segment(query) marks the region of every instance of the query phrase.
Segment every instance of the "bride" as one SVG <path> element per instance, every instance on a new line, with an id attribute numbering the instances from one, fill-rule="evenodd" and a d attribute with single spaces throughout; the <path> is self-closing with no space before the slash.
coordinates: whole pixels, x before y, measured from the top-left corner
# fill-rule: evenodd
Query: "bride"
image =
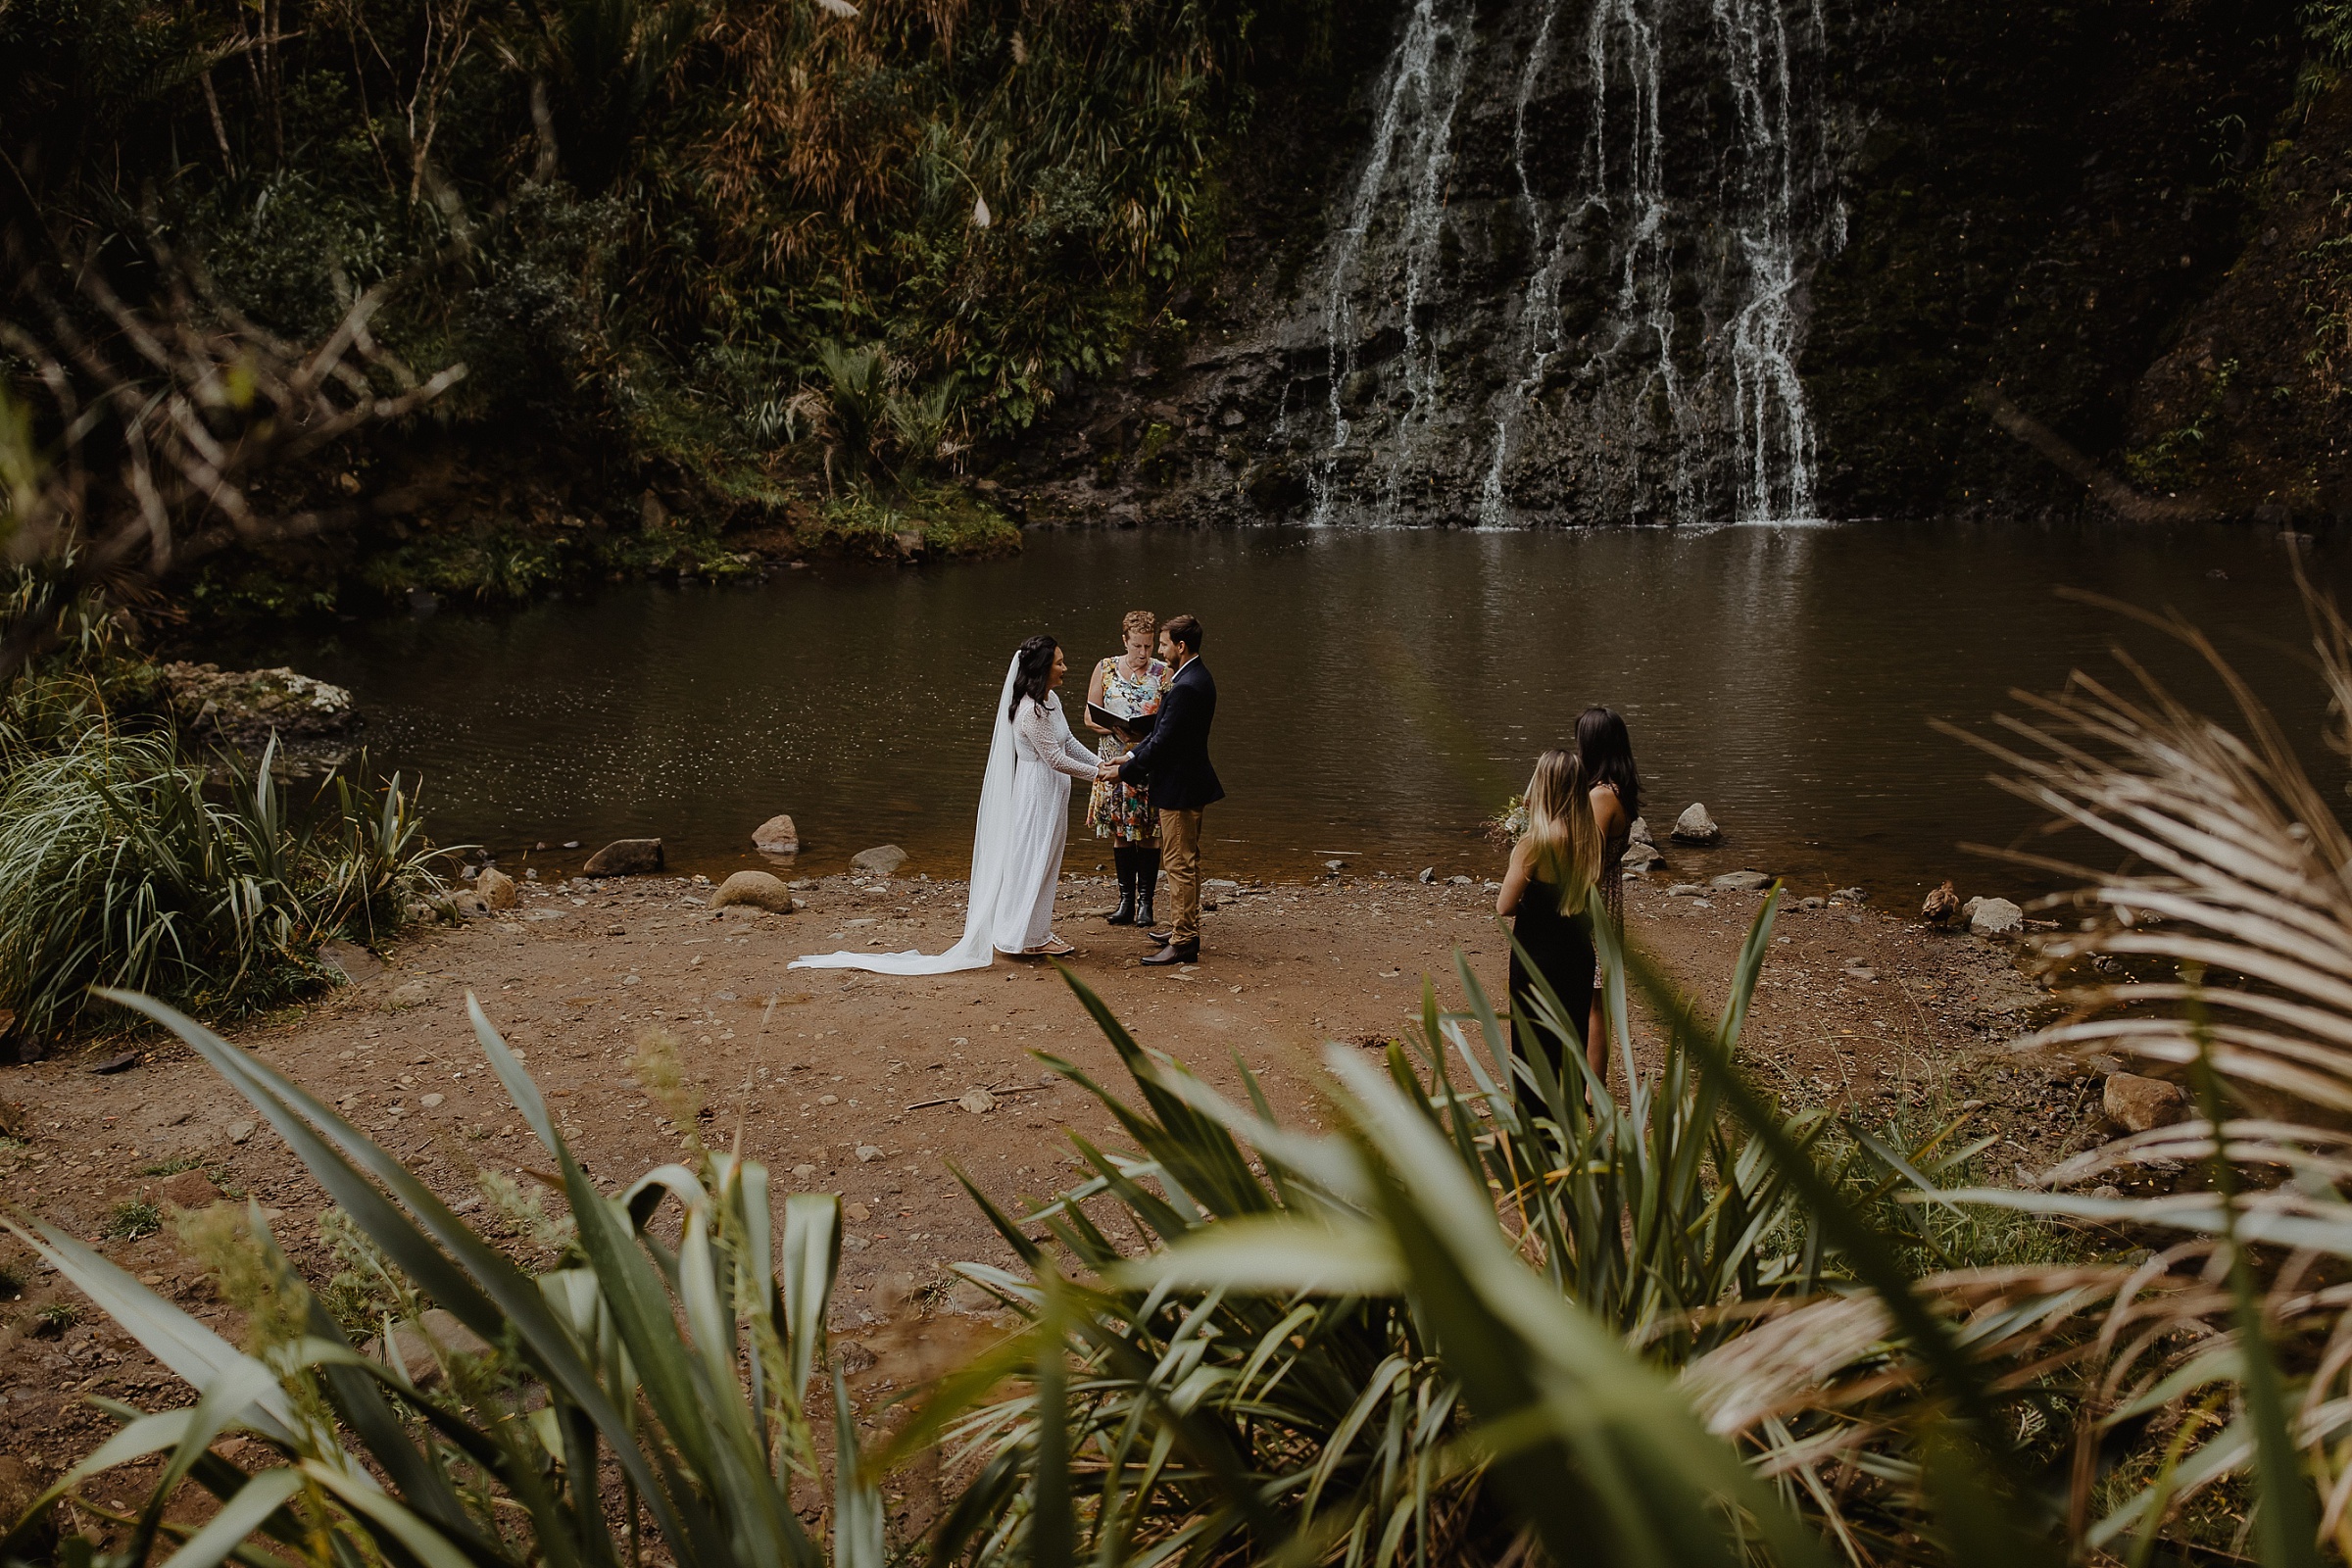
<path id="1" fill-rule="evenodd" d="M 903 976 L 988 967 L 995 953 L 1059 956 L 1075 951 L 1050 930 L 1067 830 L 1072 778 L 1095 778 L 1099 759 L 1074 738 L 1058 699 L 1053 696 L 1066 673 L 1066 659 L 1053 636 L 1031 637 L 1015 652 L 994 713 L 993 738 L 981 794 L 973 850 L 967 916 L 961 941 L 942 955 L 838 953 L 801 956 L 790 966 L 856 968 Z"/>

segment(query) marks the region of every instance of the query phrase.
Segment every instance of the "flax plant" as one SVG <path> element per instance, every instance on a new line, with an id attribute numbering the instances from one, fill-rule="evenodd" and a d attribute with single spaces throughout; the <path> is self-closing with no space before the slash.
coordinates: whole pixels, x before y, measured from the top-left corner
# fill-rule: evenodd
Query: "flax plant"
<path id="1" fill-rule="evenodd" d="M 764 1166 L 690 1139 L 693 1164 L 666 1163 L 614 1194 L 600 1189 L 577 1161 L 522 1065 L 469 999 L 474 1034 L 524 1121 L 544 1146 L 578 1227 L 579 1264 L 529 1275 L 323 1101 L 167 1005 L 118 992 L 114 999 L 170 1027 L 268 1118 L 355 1226 L 416 1290 L 491 1347 L 481 1356 L 449 1351 L 411 1323 L 446 1374 L 445 1388 L 419 1388 L 397 1356 L 356 1348 L 277 1252 L 258 1204 L 246 1219 L 273 1303 L 254 1344 L 237 1348 L 90 1250 L 49 1225 L 0 1219 L 199 1393 L 192 1407 L 152 1412 L 109 1402 L 123 1427 L 42 1494 L 0 1544 L 0 1562 L 24 1550 L 59 1498 L 122 1530 L 113 1550 L 82 1540 L 71 1554 L 90 1568 L 133 1568 L 165 1553 L 173 1568 L 346 1568 L 373 1560 L 423 1568 L 615 1568 L 644 1561 L 643 1528 L 658 1531 L 661 1556 L 685 1568 L 882 1568 L 882 1501 L 860 1476 L 856 1429 L 838 1368 L 827 1367 L 825 1315 L 839 1261 L 839 1202 L 832 1195 L 791 1195 L 776 1214 Z M 830 1551 L 804 1529 L 789 1495 L 794 1479 L 822 1473 L 803 1396 L 820 1371 L 829 1379 L 836 1453 Z M 136 1515 L 119 1517 L 80 1491 L 93 1476 L 160 1454 L 164 1469 Z M 172 1505 L 185 1482 L 216 1495 L 220 1509 L 201 1527 L 179 1522 Z M 268 1462 L 249 1470 L 210 1450 L 229 1432 L 257 1441 Z M 398 1326 L 388 1316 L 373 1346 L 393 1345 Z"/>
<path id="2" fill-rule="evenodd" d="M 130 732 L 95 722 L 60 750 L 23 749 L 0 753 L 0 1006 L 15 1011 L 18 1026 L 33 1037 L 77 1019 L 93 984 L 136 989 L 202 1011 L 227 1011 L 279 999 L 319 976 L 310 954 L 328 936 L 373 939 L 407 923 L 416 904 L 443 899 L 412 792 L 395 775 L 378 794 L 337 775 L 333 809 L 320 829 L 300 824 L 273 774 L 274 741 L 253 771 L 225 761 L 226 788 L 217 789 L 166 732 Z"/>

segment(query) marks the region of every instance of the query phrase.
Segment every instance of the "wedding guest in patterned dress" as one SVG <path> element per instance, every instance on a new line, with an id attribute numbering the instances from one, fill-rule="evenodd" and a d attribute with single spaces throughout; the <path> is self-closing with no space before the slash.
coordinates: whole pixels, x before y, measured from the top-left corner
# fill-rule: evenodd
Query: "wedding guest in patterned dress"
<path id="1" fill-rule="evenodd" d="M 1156 815 L 1145 786 L 1112 780 L 1096 783 L 1087 816 L 1098 838 L 1111 840 L 1121 896 L 1117 909 L 1108 916 L 1108 923 L 1150 926 L 1153 920 L 1153 900 L 1160 860 Z M 1087 703 L 1114 711 L 1140 715 L 1158 711 L 1170 674 L 1169 666 L 1152 655 L 1158 623 L 1151 611 L 1133 611 L 1122 618 L 1124 654 L 1100 661 L 1090 682 Z M 1086 726 L 1102 737 L 1098 754 L 1107 762 L 1118 762 L 1131 751 L 1131 743 L 1096 721 L 1090 711 Z"/>

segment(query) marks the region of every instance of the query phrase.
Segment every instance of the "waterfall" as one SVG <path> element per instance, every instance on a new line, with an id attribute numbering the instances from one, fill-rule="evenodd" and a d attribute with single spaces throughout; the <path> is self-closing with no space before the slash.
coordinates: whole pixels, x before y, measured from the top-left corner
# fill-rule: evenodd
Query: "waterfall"
<path id="1" fill-rule="evenodd" d="M 1422 306 L 1436 264 L 1446 177 L 1451 166 L 1452 122 L 1466 79 L 1467 4 L 1462 0 L 1416 0 L 1375 95 L 1381 105 L 1370 151 L 1333 253 L 1323 309 L 1331 432 L 1326 455 L 1310 475 L 1315 522 L 1330 522 L 1341 463 L 1354 432 L 1346 406 L 1359 364 L 1362 327 L 1357 292 L 1393 281 L 1390 277 L 1362 275 L 1367 244 L 1394 168 L 1403 180 L 1404 213 L 1394 245 L 1401 276 L 1394 279 L 1402 318 L 1401 373 L 1409 403 L 1399 419 L 1383 491 L 1390 511 L 1410 442 L 1406 431 L 1425 424 L 1441 394 L 1433 345 L 1422 332 Z"/>
<path id="2" fill-rule="evenodd" d="M 1782 0 L 1713 0 L 1713 12 L 1723 40 L 1749 187 L 1741 203 L 1738 244 L 1748 274 L 1746 303 L 1732 319 L 1730 331 L 1736 428 L 1743 458 L 1738 468 L 1740 513 L 1749 518 L 1795 518 L 1813 515 L 1813 436 L 1796 365 L 1803 325 L 1793 300 L 1799 283 L 1799 254 L 1793 231 L 1796 197 L 1788 29 Z M 1809 20 L 1817 37 L 1820 24 L 1817 2 Z"/>
<path id="3" fill-rule="evenodd" d="M 1328 424 L 1307 475 L 1316 521 L 1333 521 L 1344 500 L 1394 518 L 1408 502 L 1444 521 L 1426 496 L 1445 489 L 1489 528 L 1574 514 L 1665 516 L 1677 520 L 1801 518 L 1815 512 L 1815 436 L 1797 365 L 1805 331 L 1805 288 L 1814 265 L 1842 242 L 1842 210 L 1822 199 L 1830 181 L 1819 99 L 1824 32 L 1818 0 L 1518 0 L 1475 33 L 1470 0 L 1413 0 L 1372 99 L 1377 111 L 1371 146 L 1330 238 L 1319 320 Z M 1487 226 L 1512 224 L 1524 238 L 1524 266 L 1500 285 L 1456 279 L 1477 228 L 1482 187 Z M 1508 167 L 1456 166 L 1468 147 L 1500 147 L 1499 125 L 1471 138 L 1460 125 L 1495 125 L 1508 93 Z M 1458 365 L 1483 369 L 1484 396 L 1468 391 Z"/>

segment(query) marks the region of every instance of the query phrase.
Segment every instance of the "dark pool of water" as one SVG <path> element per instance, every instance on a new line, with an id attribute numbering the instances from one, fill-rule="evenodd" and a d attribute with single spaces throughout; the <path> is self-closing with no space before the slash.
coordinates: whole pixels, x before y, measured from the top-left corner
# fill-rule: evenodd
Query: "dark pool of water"
<path id="1" fill-rule="evenodd" d="M 509 864 L 533 844 L 659 834 L 676 866 L 714 872 L 756 863 L 749 832 L 778 810 L 797 817 L 806 871 L 838 869 L 860 848 L 896 841 L 931 875 L 961 875 L 992 702 L 1013 644 L 1046 629 L 1071 648 L 1074 694 L 1131 608 L 1200 614 L 1222 698 L 1212 751 L 1231 797 L 1208 816 L 1210 871 L 1304 878 L 1339 857 L 1365 870 L 1486 871 L 1500 863 L 1476 831 L 1590 702 L 1608 702 L 1630 718 L 1659 833 L 1688 802 L 1705 801 L 1731 839 L 1691 870 L 1745 864 L 1795 876 L 1808 891 L 1857 879 L 1904 902 L 1946 874 L 1979 891 L 2021 881 L 1959 853 L 1961 840 L 2012 843 L 2034 823 L 2029 808 L 1985 783 L 1986 760 L 1929 727 L 1936 718 L 1984 729 L 2012 687 L 2049 690 L 2079 666 L 2110 673 L 2117 639 L 2180 673 L 2159 636 L 2053 591 L 2062 585 L 2182 614 L 2211 631 L 2297 735 L 2316 735 L 2323 710 L 2280 541 L 2269 533 L 1854 525 L 1527 533 L 1253 530 L 1035 533 L 1018 559 L 918 569 L 821 565 L 755 587 L 635 585 L 509 612 L 393 618 L 265 651 L 357 690 L 376 761 L 424 773 L 437 838 L 491 844 Z M 1074 828 L 1070 865 L 1107 858 Z M 533 856 L 552 869 L 577 866 L 581 853 Z"/>

